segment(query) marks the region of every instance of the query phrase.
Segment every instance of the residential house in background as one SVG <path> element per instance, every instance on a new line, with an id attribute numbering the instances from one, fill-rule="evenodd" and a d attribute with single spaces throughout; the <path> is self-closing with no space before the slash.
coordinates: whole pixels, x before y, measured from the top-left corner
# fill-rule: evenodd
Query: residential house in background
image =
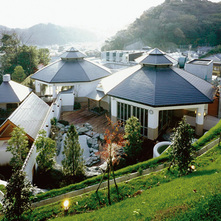
<path id="1" fill-rule="evenodd" d="M 31 93 L 32 89 L 25 86 L 16 82 L 11 80 L 10 74 L 5 74 L 7 75 L 3 75 L 3 81 L 1 85 L 0 86 L 0 108 L 6 110 L 12 109 L 15 110 L 24 99 Z"/>
<path id="2" fill-rule="evenodd" d="M 213 63 L 213 61 L 208 59 L 207 59 L 194 59 L 185 63 L 184 70 L 197 76 L 209 82 L 212 82 Z"/>

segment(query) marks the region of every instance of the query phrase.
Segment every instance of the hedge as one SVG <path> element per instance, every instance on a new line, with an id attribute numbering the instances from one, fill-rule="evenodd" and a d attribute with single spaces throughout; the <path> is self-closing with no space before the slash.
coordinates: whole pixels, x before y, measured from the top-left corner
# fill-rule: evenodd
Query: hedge
<path id="1" fill-rule="evenodd" d="M 195 146 L 198 151 L 200 149 L 211 141 L 219 137 L 219 136 L 221 132 L 221 119 L 219 122 L 206 133 L 196 141 L 193 145 L 194 146 Z"/>
<path id="2" fill-rule="evenodd" d="M 77 190 L 93 185 L 99 183 L 103 175 L 98 175 L 98 176 L 87 179 L 79 183 L 73 184 L 70 185 L 62 188 L 56 189 L 51 190 L 44 193 L 41 193 L 32 198 L 32 201 L 35 202 L 40 201 L 45 199 L 50 198 L 69 192 L 76 190 Z M 119 170 L 115 171 L 115 176 L 117 177 L 139 171 L 141 169 L 143 170 L 148 168 L 155 167 L 160 164 L 165 162 L 168 160 L 168 156 L 166 155 L 161 156 L 163 157 L 154 158 L 147 161 L 141 162 L 137 164 L 126 167 Z M 104 180 L 107 180 L 107 176 L 105 176 Z"/>

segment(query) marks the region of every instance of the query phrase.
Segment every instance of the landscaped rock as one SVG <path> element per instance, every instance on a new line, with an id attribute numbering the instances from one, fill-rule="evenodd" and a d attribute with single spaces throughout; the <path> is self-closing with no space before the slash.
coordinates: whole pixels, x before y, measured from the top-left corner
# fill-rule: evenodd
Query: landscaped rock
<path id="1" fill-rule="evenodd" d="M 93 130 L 93 128 L 89 123 L 85 123 L 83 126 L 90 130 Z"/>
<path id="2" fill-rule="evenodd" d="M 82 127 L 77 130 L 77 131 L 79 135 L 82 135 L 89 131 L 89 129 L 85 127 Z"/>
<path id="3" fill-rule="evenodd" d="M 94 147 L 98 145 L 97 140 L 97 138 L 87 138 L 87 144 L 89 148 L 95 148 L 95 149 L 98 147 Z"/>
<path id="4" fill-rule="evenodd" d="M 56 127 L 61 128 L 59 129 L 66 127 L 62 124 L 58 123 L 57 122 Z"/>
<path id="5" fill-rule="evenodd" d="M 102 174 L 102 170 L 100 170 L 100 168 L 96 166 L 92 167 L 94 166 L 90 167 L 86 167 L 85 175 L 88 177 L 96 176 Z"/>
<path id="6" fill-rule="evenodd" d="M 89 148 L 89 152 L 92 153 L 93 151 L 94 153 L 93 148 Z"/>
<path id="7" fill-rule="evenodd" d="M 105 135 L 101 134 L 99 136 L 100 141 L 104 141 L 104 136 Z"/>
<path id="8" fill-rule="evenodd" d="M 96 144 L 92 146 L 93 149 L 98 150 L 99 150 L 99 146 L 100 145 Z"/>
<path id="9" fill-rule="evenodd" d="M 92 156 L 87 159 L 85 165 L 90 167 L 91 166 L 99 162 L 100 162 L 100 156 L 96 156 L 94 153 Z"/>

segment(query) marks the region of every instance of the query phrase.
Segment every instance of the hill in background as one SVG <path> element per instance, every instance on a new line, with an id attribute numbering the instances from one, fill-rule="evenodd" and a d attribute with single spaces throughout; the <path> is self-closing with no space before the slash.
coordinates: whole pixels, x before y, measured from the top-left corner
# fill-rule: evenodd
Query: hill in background
<path id="1" fill-rule="evenodd" d="M 89 42 L 96 41 L 97 39 L 96 35 L 92 32 L 82 29 L 70 27 L 64 27 L 49 23 L 50 24 L 38 24 L 26 29 L 11 29 L 7 27 L 3 26 L 0 26 L 0 33 L 11 33 L 15 32 L 20 38 L 23 43 L 29 45 L 36 45 L 41 46 L 52 45 L 56 44 L 61 45 L 76 42 Z"/>
<path id="2" fill-rule="evenodd" d="M 121 30 L 114 36 L 106 41 L 102 49 L 105 50 L 124 49 L 128 45 L 136 41 L 140 41 L 144 45 L 148 45 L 152 47 L 159 47 L 165 50 L 175 48 L 179 45 L 188 45 L 192 43 L 193 47 L 200 45 L 208 45 L 213 46 L 221 44 L 221 3 L 213 3 L 206 0 L 167 0 L 162 4 L 146 11 L 125 30 Z"/>

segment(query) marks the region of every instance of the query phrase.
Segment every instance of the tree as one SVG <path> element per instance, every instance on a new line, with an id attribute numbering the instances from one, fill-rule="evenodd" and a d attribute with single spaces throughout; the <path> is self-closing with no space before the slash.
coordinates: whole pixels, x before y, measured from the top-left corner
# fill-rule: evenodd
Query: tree
<path id="1" fill-rule="evenodd" d="M 2 202 L 3 204 L 2 211 L 4 214 L 4 219 L 12 221 L 17 221 L 21 220 L 23 212 L 27 210 L 31 209 L 31 202 L 30 198 L 32 189 L 32 186 L 30 182 L 26 179 L 25 174 L 23 171 L 19 170 L 15 170 L 6 187 L 6 193 Z"/>
<path id="2" fill-rule="evenodd" d="M 24 45 L 20 46 L 18 51 L 16 59 L 17 59 L 17 63 L 22 66 L 25 71 L 25 72 L 27 76 L 33 73 L 37 70 L 37 67 L 39 63 L 38 54 L 38 50 L 35 46 L 31 46 Z"/>
<path id="3" fill-rule="evenodd" d="M 24 72 L 24 68 L 23 70 L 22 66 L 18 65 L 20 66 L 16 66 L 13 73 L 12 74 L 12 80 L 13 80 L 20 83 L 20 82 L 25 81 L 23 80 L 27 77 L 26 76 Z"/>
<path id="4" fill-rule="evenodd" d="M 6 151 L 10 151 L 11 152 L 13 156 L 11 159 L 10 163 L 15 170 L 17 169 L 21 169 L 22 166 L 26 158 L 29 151 L 28 138 L 25 133 L 24 129 L 19 127 L 15 127 L 12 132 L 11 134 L 11 138 L 9 139 L 8 144 Z"/>
<path id="5" fill-rule="evenodd" d="M 45 48 L 40 48 L 38 51 L 38 55 L 39 63 L 43 63 L 41 64 L 46 65 L 49 63 L 50 59 L 50 53 L 49 49 Z"/>
<path id="6" fill-rule="evenodd" d="M 3 33 L 1 40 L 2 45 L 0 48 L 0 52 L 4 53 L 2 57 L 1 56 L 1 61 L 3 74 L 12 73 L 14 69 L 17 65 L 16 58 L 17 53 L 20 42 L 16 34 L 14 33 L 10 35 L 5 33 Z"/>
<path id="7" fill-rule="evenodd" d="M 45 66 L 50 61 L 50 57 L 49 50 L 47 49 L 37 49 L 37 47 L 33 46 L 21 45 L 21 41 L 19 40 L 17 35 L 15 33 L 11 35 L 7 34 L 3 34 L 1 40 L 2 45 L 0 48 L 0 52 L 4 53 L 2 57 L 1 56 L 2 72 L 3 74 L 7 73 L 8 74 L 12 74 L 16 66 L 21 65 L 24 70 L 24 71 L 27 76 L 34 73 L 37 69 L 37 67 L 39 63 L 43 63 Z"/>
<path id="8" fill-rule="evenodd" d="M 76 177 L 82 176 L 84 173 L 84 168 L 83 151 L 80 146 L 78 138 L 78 134 L 74 126 L 75 125 L 70 125 L 67 134 L 65 138 L 64 145 L 64 149 L 63 153 L 65 156 L 66 157 L 62 160 L 63 170 L 64 174 L 69 176 Z"/>
<path id="9" fill-rule="evenodd" d="M 141 129 L 141 125 L 139 121 L 136 117 L 133 116 L 126 121 L 125 129 L 125 133 L 126 145 L 125 144 L 124 149 L 127 159 L 132 163 L 134 163 L 138 160 L 136 160 L 142 148 L 142 142 Z"/>
<path id="10" fill-rule="evenodd" d="M 193 159 L 193 154 L 195 153 L 195 149 L 193 145 L 191 144 L 192 140 L 194 137 L 194 131 L 186 121 L 185 116 L 179 123 L 179 125 L 176 129 L 172 137 L 172 142 L 169 154 L 171 162 L 169 169 L 173 165 L 177 165 L 180 175 L 183 175 L 188 174 L 188 170 L 189 166 Z"/>
<path id="11" fill-rule="evenodd" d="M 40 132 L 39 130 L 39 135 L 36 140 L 35 142 L 36 148 L 37 146 L 38 155 L 36 159 L 40 171 L 44 173 L 52 169 L 54 164 L 55 164 L 54 158 L 56 155 L 56 145 L 55 141 L 48 137 L 46 137 L 46 131 L 42 130 Z"/>
<path id="12" fill-rule="evenodd" d="M 119 192 L 117 184 L 115 178 L 114 169 L 114 165 L 118 163 L 120 157 L 119 153 L 119 149 L 121 148 L 124 143 L 124 135 L 121 129 L 121 127 L 120 123 L 114 123 L 107 117 L 110 126 L 110 130 L 108 127 L 105 131 L 105 137 L 104 135 L 105 143 L 105 147 L 104 147 L 102 152 L 100 152 L 101 156 L 105 161 L 107 165 L 106 171 L 105 171 L 96 191 L 96 193 L 97 193 L 99 189 L 105 175 L 107 172 L 108 192 L 108 199 L 109 205 L 111 205 L 110 194 L 110 176 L 112 171 L 114 182 L 117 192 L 117 193 L 119 197 Z"/>

